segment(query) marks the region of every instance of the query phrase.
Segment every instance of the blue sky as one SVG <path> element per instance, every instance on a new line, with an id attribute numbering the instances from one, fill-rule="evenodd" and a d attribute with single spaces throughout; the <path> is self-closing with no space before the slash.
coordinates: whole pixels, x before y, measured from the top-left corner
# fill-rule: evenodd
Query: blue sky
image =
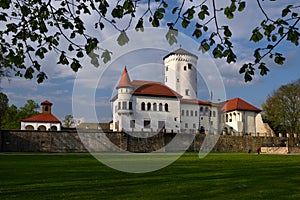
<path id="1" fill-rule="evenodd" d="M 111 120 L 111 110 L 110 99 L 115 93 L 114 88 L 118 81 L 125 65 L 128 68 L 131 79 L 163 81 L 163 56 L 169 52 L 178 49 L 180 44 L 184 48 L 198 55 L 198 66 L 200 73 L 206 73 L 202 70 L 216 70 L 219 72 L 214 72 L 215 77 L 211 77 L 206 75 L 203 79 L 199 78 L 198 85 L 199 100 L 209 100 L 210 89 L 213 90 L 215 100 L 220 97 L 223 101 L 224 95 L 218 96 L 219 90 L 217 85 L 212 85 L 208 86 L 204 83 L 208 80 L 212 83 L 215 78 L 221 78 L 224 86 L 227 99 L 239 97 L 260 108 L 266 97 L 281 85 L 290 83 L 290 82 L 300 78 L 299 68 L 300 58 L 300 49 L 292 44 L 285 41 L 277 50 L 283 53 L 287 59 L 284 65 L 280 66 L 275 64 L 271 61 L 267 61 L 270 71 L 266 77 L 256 76 L 251 83 L 244 83 L 243 76 L 237 73 L 242 63 L 252 60 L 253 48 L 260 44 L 249 43 L 252 29 L 256 27 L 261 20 L 262 15 L 251 0 L 245 11 L 237 15 L 234 20 L 228 20 L 220 17 L 219 22 L 224 24 L 231 25 L 233 36 L 233 42 L 238 58 L 237 63 L 232 64 L 228 64 L 222 60 L 216 60 L 210 59 L 208 55 L 202 55 L 197 49 L 197 42 L 188 36 L 188 30 L 179 30 L 181 34 L 176 45 L 169 46 L 164 37 L 165 29 L 152 30 L 137 34 L 133 31 L 129 33 L 130 43 L 120 48 L 116 43 L 117 32 L 112 27 L 108 27 L 101 33 L 97 32 L 101 45 L 110 49 L 113 53 L 111 62 L 105 65 L 102 63 L 99 68 L 95 68 L 89 65 L 88 59 L 83 60 L 84 68 L 77 73 L 75 73 L 68 67 L 57 65 L 53 58 L 58 56 L 54 54 L 47 57 L 43 62 L 43 68 L 49 77 L 43 84 L 37 84 L 35 80 L 27 80 L 16 77 L 11 77 L 9 81 L 4 78 L 1 82 L 2 92 L 6 93 L 9 98 L 9 103 L 18 106 L 24 105 L 28 99 L 32 99 L 39 103 L 45 100 L 50 100 L 53 104 L 53 112 L 58 118 L 63 119 L 66 115 L 71 114 L 85 121 L 92 121 L 97 118 L 101 122 L 106 122 Z M 265 5 L 270 16 L 274 16 L 279 13 L 282 3 Z M 95 113 L 96 117 L 90 117 L 91 113 Z M 292 4 L 299 1 L 288 1 Z"/>

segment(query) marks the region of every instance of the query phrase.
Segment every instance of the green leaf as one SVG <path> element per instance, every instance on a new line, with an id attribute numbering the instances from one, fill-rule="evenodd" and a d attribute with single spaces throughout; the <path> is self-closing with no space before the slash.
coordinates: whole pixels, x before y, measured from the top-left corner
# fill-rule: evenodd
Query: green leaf
<path id="1" fill-rule="evenodd" d="M 197 37 L 195 38 L 200 38 L 202 35 L 202 31 L 199 29 L 195 29 L 192 35 L 193 36 Z"/>
<path id="2" fill-rule="evenodd" d="M 210 48 L 210 45 L 207 44 L 206 40 L 203 40 L 201 43 L 200 48 L 199 46 L 199 50 L 203 51 L 201 52 L 203 53 L 207 52 Z"/>
<path id="3" fill-rule="evenodd" d="M 78 58 L 82 58 L 84 55 L 82 51 L 78 51 L 76 55 Z"/>
<path id="4" fill-rule="evenodd" d="M 276 53 L 275 55 L 274 62 L 280 65 L 284 64 L 285 59 L 286 58 L 282 57 L 282 54 Z"/>
<path id="5" fill-rule="evenodd" d="M 282 10 L 282 15 L 281 13 L 282 17 L 288 16 L 287 15 L 288 13 L 292 11 L 289 9 L 293 6 L 292 5 L 288 5 L 285 9 Z"/>
<path id="6" fill-rule="evenodd" d="M 110 53 L 107 49 L 102 53 L 101 57 L 104 63 L 106 63 L 110 61 L 111 59 L 111 55 L 110 57 L 111 51 Z"/>
<path id="7" fill-rule="evenodd" d="M 170 45 L 172 45 L 176 43 L 177 43 L 178 30 L 176 29 L 169 29 L 166 35 L 166 38 Z"/>
<path id="8" fill-rule="evenodd" d="M 185 19 L 186 18 L 183 19 L 181 24 L 183 28 L 187 28 L 190 23 L 190 21 Z"/>
<path id="9" fill-rule="evenodd" d="M 252 35 L 250 39 L 251 40 L 255 42 L 256 42 L 260 41 L 263 37 L 263 36 L 259 31 L 257 28 L 253 30 Z"/>
<path id="10" fill-rule="evenodd" d="M 0 7 L 4 9 L 9 9 L 11 2 L 11 0 L 1 0 L 0 3 Z"/>
<path id="11" fill-rule="evenodd" d="M 226 7 L 224 10 L 224 12 L 225 16 L 229 19 L 233 19 L 234 18 L 234 14 L 233 13 L 229 7 Z"/>
<path id="12" fill-rule="evenodd" d="M 143 18 L 140 18 L 135 28 L 136 31 L 140 31 L 143 32 L 144 30 L 143 22 Z"/>
<path id="13" fill-rule="evenodd" d="M 232 34 L 228 26 L 223 26 L 224 31 L 224 35 L 227 37 L 231 37 L 232 35 Z"/>
<path id="14" fill-rule="evenodd" d="M 31 67 L 30 67 L 26 69 L 24 76 L 26 79 L 32 79 L 33 77 L 34 69 Z"/>
<path id="15" fill-rule="evenodd" d="M 125 31 L 121 31 L 119 37 L 118 35 L 117 41 L 120 46 L 122 46 L 128 43 L 129 41 L 129 39 Z"/>
<path id="16" fill-rule="evenodd" d="M 175 14 L 178 8 L 179 7 L 174 7 L 172 10 L 172 14 Z"/>
<path id="17" fill-rule="evenodd" d="M 117 18 L 121 19 L 123 16 L 124 9 L 123 8 L 121 5 L 117 5 L 112 11 L 111 13 L 113 18 Z"/>
<path id="18" fill-rule="evenodd" d="M 268 74 L 266 73 L 270 70 L 266 67 L 265 63 L 260 63 L 259 67 L 257 68 L 260 69 L 260 75 L 261 75 L 263 76 Z"/>
<path id="19" fill-rule="evenodd" d="M 246 2 L 240 2 L 238 7 L 238 11 L 241 12 L 245 9 L 246 5 Z"/>
<path id="20" fill-rule="evenodd" d="M 81 67 L 81 66 L 78 60 L 74 59 L 73 58 L 73 62 L 72 62 L 70 67 L 71 67 L 74 72 L 77 72 Z"/>

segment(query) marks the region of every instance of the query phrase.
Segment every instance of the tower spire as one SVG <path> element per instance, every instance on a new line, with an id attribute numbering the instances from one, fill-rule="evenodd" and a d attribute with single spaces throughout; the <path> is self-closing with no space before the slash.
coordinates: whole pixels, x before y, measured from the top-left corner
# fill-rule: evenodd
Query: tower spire
<path id="1" fill-rule="evenodd" d="M 130 88 L 132 87 L 130 78 L 128 74 L 126 66 L 125 66 L 119 82 L 116 88 L 116 89 L 123 88 Z"/>

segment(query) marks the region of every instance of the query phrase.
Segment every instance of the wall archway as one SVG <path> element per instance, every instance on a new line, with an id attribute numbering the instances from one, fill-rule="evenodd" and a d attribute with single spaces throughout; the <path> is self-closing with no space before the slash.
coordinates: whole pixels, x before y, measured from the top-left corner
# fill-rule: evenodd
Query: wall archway
<path id="1" fill-rule="evenodd" d="M 34 130 L 34 127 L 31 125 L 27 125 L 25 128 L 25 130 Z"/>
<path id="2" fill-rule="evenodd" d="M 38 130 L 42 131 L 46 131 L 47 130 L 46 127 L 47 126 L 41 125 L 38 127 Z"/>

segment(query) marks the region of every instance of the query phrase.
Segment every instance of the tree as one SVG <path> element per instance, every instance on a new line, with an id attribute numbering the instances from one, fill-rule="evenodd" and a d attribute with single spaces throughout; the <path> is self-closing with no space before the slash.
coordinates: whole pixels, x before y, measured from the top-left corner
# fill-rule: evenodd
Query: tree
<path id="1" fill-rule="evenodd" d="M 199 49 L 203 52 L 210 51 L 214 58 L 224 58 L 228 63 L 237 62 L 237 57 L 232 42 L 232 31 L 227 24 L 221 24 L 219 18 L 224 17 L 232 20 L 238 12 L 244 12 L 247 0 L 228 0 L 225 6 L 223 1 L 209 0 L 196 1 L 190 0 L 173 1 L 161 0 L 121 0 L 117 1 L 99 0 L 33 0 L 29 1 L 17 0 L 6 0 L 0 2 L 0 20 L 3 28 L 0 32 L 1 39 L 0 48 L 0 67 L 13 70 L 16 76 L 23 76 L 28 79 L 36 77 L 39 84 L 47 77 L 41 66 L 41 60 L 54 51 L 59 54 L 57 63 L 69 66 L 76 72 L 81 68 L 80 59 L 86 55 L 90 57 L 92 65 L 99 66 L 99 57 L 105 63 L 110 61 L 111 50 L 99 47 L 102 52 L 101 56 L 92 51 L 98 46 L 99 42 L 98 38 L 90 34 L 87 25 L 92 22 L 96 31 L 101 31 L 108 26 L 112 27 L 120 33 L 117 41 L 119 45 L 126 45 L 129 39 L 125 32 L 133 27 L 138 31 L 143 31 L 146 22 L 155 27 L 168 27 L 169 31 L 165 36 L 171 45 L 177 42 L 176 36 L 179 30 L 188 29 L 191 34 L 199 43 Z M 264 60 L 268 57 L 278 64 L 284 64 L 285 58 L 280 52 L 275 51 L 277 46 L 284 40 L 289 41 L 295 45 L 299 45 L 299 36 L 298 25 L 300 18 L 297 12 L 298 5 L 286 5 L 276 17 L 271 17 L 265 10 L 262 3 L 265 0 L 256 0 L 259 10 L 265 16 L 253 31 L 249 41 L 257 42 L 263 41 L 262 46 L 255 49 L 253 61 L 245 63 L 238 71 L 244 75 L 245 81 L 251 81 L 256 69 L 263 75 L 267 74 L 269 70 Z M 268 0 L 269 4 L 276 3 L 276 0 Z"/>
<path id="2" fill-rule="evenodd" d="M 7 110 L 3 118 L 3 129 L 8 130 L 16 130 L 20 129 L 20 121 L 21 121 L 18 108 L 14 105 L 11 105 Z"/>
<path id="3" fill-rule="evenodd" d="M 26 104 L 22 107 L 21 106 L 18 112 L 18 115 L 20 120 L 33 116 L 39 113 L 39 112 L 36 110 L 40 108 L 39 104 L 37 103 L 33 100 L 27 100 Z"/>
<path id="4" fill-rule="evenodd" d="M 77 122 L 73 117 L 72 115 L 66 115 L 63 121 L 63 127 L 68 128 L 74 128 L 77 123 Z"/>
<path id="5" fill-rule="evenodd" d="M 279 127 L 282 131 L 286 132 L 295 133 L 300 133 L 300 78 L 298 80 L 286 85 L 281 86 L 281 87 L 268 96 L 266 102 L 262 106 L 265 113 L 267 119 L 272 123 L 273 127 Z"/>
<path id="6" fill-rule="evenodd" d="M 3 124 L 2 122 L 5 114 L 6 114 L 8 107 L 8 101 L 9 101 L 7 96 L 3 93 L 0 93 L 0 129 L 2 129 Z"/>

